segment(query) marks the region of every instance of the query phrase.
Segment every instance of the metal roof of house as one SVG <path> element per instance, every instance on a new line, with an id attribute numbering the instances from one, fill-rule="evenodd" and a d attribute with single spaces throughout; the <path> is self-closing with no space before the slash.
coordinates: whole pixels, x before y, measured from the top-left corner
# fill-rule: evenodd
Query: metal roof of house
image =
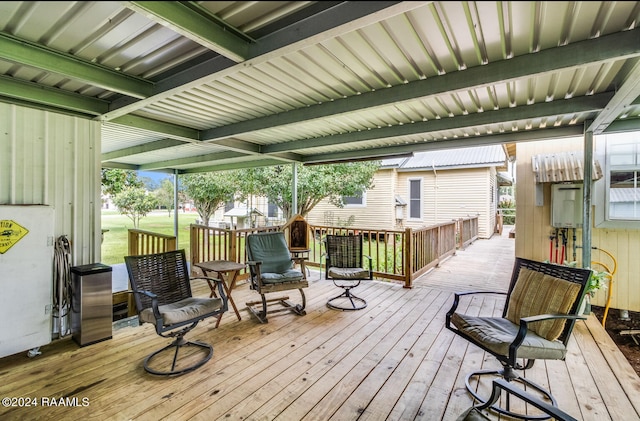
<path id="1" fill-rule="evenodd" d="M 499 144 L 582 135 L 585 129 L 596 134 L 640 128 L 640 35 L 638 2 L 563 2 L 299 1 L 32 2 L 0 1 L 0 100 L 102 121 L 102 166 L 183 173 L 297 162 L 301 164 L 399 156 L 422 151 Z"/>
<path id="2" fill-rule="evenodd" d="M 406 159 L 399 167 L 399 171 L 411 171 L 419 169 L 433 169 L 475 167 L 486 167 L 491 166 L 502 167 L 506 165 L 507 156 L 502 146 L 498 145 L 485 146 L 470 148 L 463 148 L 448 150 L 441 150 L 415 153 L 412 157 Z"/>

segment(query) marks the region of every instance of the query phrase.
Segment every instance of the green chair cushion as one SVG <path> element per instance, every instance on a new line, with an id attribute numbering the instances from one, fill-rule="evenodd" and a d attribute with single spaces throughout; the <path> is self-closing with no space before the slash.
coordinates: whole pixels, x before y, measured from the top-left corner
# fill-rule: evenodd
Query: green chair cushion
<path id="1" fill-rule="evenodd" d="M 264 284 L 276 283 L 289 282 L 294 282 L 302 280 L 303 276 L 302 272 L 298 270 L 293 269 L 289 269 L 281 273 L 273 273 L 269 272 L 267 273 L 261 273 L 261 279 Z"/>

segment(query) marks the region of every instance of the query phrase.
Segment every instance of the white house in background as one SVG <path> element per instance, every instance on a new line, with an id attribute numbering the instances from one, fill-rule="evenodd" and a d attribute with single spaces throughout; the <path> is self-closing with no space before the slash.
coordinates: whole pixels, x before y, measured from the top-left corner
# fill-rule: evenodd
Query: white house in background
<path id="1" fill-rule="evenodd" d="M 345 198 L 345 208 L 338 208 L 326 200 L 317 205 L 307 217 L 309 223 L 319 225 L 341 225 L 377 229 L 402 229 L 407 227 L 418 228 L 469 216 L 479 216 L 479 238 L 490 238 L 495 231 L 499 184 L 511 182 L 510 176 L 503 172 L 508 168 L 508 157 L 502 145 L 443 150 L 415 153 L 412 157 L 383 160 L 380 170 L 375 174 L 372 188 L 364 192 L 361 197 Z"/>

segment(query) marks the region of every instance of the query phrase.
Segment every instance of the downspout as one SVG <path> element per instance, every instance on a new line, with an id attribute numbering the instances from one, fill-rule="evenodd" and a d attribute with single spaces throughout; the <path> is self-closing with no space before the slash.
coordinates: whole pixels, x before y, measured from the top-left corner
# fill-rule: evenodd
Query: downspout
<path id="1" fill-rule="evenodd" d="M 584 165 L 583 188 L 583 205 L 582 250 L 582 267 L 591 267 L 591 238 L 592 234 L 591 223 L 591 195 L 592 179 L 593 157 L 593 131 L 586 131 L 584 138 Z M 592 121 L 585 121 L 585 128 L 589 127 Z"/>
<path id="2" fill-rule="evenodd" d="M 434 174 L 434 224 L 438 222 L 438 197 L 437 193 L 438 189 L 438 179 L 434 161 L 432 161 L 432 170 Z"/>

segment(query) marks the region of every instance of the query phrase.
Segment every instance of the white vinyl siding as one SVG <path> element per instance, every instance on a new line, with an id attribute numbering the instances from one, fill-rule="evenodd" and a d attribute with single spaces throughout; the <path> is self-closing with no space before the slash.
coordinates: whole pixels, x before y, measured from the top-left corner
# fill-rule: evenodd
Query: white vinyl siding
<path id="1" fill-rule="evenodd" d="M 339 208 L 331 204 L 326 199 L 320 202 L 306 217 L 308 223 L 316 225 L 341 225 L 350 221 L 351 225 L 359 228 L 382 229 L 397 229 L 395 217 L 396 172 L 392 169 L 381 169 L 374 175 L 372 188 L 366 191 L 366 207 L 348 206 Z"/>

